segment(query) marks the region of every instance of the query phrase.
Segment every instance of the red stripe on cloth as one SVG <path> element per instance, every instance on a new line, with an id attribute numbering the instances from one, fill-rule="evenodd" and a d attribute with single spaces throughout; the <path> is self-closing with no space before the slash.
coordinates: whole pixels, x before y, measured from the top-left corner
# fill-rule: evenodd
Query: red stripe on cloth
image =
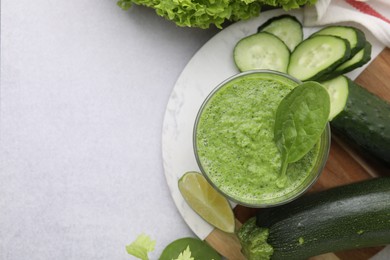
<path id="1" fill-rule="evenodd" d="M 353 0 L 345 0 L 346 2 L 361 12 L 378 18 L 390 24 L 390 20 L 379 13 L 369 5 L 367 3 Z"/>

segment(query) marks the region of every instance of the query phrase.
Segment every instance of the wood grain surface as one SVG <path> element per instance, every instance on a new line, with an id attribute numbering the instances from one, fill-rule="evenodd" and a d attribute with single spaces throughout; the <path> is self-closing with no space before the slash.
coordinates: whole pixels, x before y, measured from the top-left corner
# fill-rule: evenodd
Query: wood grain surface
<path id="1" fill-rule="evenodd" d="M 379 176 L 390 176 L 390 166 L 383 163 L 372 157 L 360 150 L 352 144 L 345 142 L 342 137 L 332 133 L 332 142 L 329 157 L 325 168 L 317 182 L 308 192 L 314 192 L 346 184 Z M 375 94 L 390 102 L 390 48 L 385 48 L 359 76 L 359 77 L 354 81 Z M 240 245 L 237 238 L 234 234 L 228 234 L 218 230 L 214 230 L 205 240 L 215 249 L 228 259 L 237 260 L 245 259 L 240 250 Z M 380 251 L 383 247 L 370 248 L 330 253 L 311 258 L 311 260 L 331 260 L 335 259 L 348 260 L 365 260 L 371 257 Z M 258 209 L 253 209 L 241 206 L 237 206 L 234 211 L 237 221 L 237 228 L 249 218 L 255 215 Z"/>

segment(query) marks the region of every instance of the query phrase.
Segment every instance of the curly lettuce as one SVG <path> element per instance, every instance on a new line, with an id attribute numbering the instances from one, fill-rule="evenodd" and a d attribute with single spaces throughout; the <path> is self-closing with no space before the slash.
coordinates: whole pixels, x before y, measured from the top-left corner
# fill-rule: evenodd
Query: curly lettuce
<path id="1" fill-rule="evenodd" d="M 222 24 L 226 21 L 231 21 L 231 22 L 248 19 L 259 15 L 262 6 L 281 7 L 286 10 L 294 9 L 306 4 L 314 4 L 318 0 L 120 0 L 116 3 L 123 9 L 126 10 L 130 8 L 132 4 L 147 6 L 154 9 L 158 15 L 174 22 L 179 26 L 184 27 L 197 27 L 205 29 L 210 27 L 210 25 L 214 25 L 218 28 L 222 28 Z"/>

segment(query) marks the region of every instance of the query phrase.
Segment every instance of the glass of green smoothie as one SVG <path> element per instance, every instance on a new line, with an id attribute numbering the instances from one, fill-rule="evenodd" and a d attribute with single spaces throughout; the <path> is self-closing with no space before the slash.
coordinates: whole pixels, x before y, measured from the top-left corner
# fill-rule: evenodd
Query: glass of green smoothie
<path id="1" fill-rule="evenodd" d="M 207 97 L 203 103 L 197 115 L 194 128 L 193 137 L 194 150 L 196 159 L 201 172 L 211 184 L 215 188 L 232 201 L 242 205 L 259 208 L 274 206 L 286 203 L 296 198 L 305 192 L 317 179 L 322 172 L 329 154 L 330 142 L 330 127 L 327 125 L 320 139 L 306 155 L 296 162 L 289 164 L 287 170 L 287 179 L 282 187 L 276 183 L 280 175 L 281 157 L 274 140 L 274 126 L 276 110 L 281 100 L 295 87 L 300 84 L 300 81 L 288 75 L 274 71 L 260 70 L 255 70 L 237 74 L 218 85 Z"/>

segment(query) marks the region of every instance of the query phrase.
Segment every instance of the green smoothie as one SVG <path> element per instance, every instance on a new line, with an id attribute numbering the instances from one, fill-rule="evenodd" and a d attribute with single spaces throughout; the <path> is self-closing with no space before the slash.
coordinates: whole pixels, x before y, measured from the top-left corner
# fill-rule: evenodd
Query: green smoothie
<path id="1" fill-rule="evenodd" d="M 298 83 L 293 80 L 282 75 L 268 72 L 264 73 L 251 73 L 236 77 L 219 87 L 208 99 L 203 106 L 197 120 L 194 139 L 198 163 L 202 171 L 214 186 L 231 199 L 241 204 L 255 206 L 265 206 L 279 203 L 295 195 L 311 183 L 308 179 L 313 179 L 313 168 L 318 167 L 318 159 L 320 152 L 321 141 L 317 143 L 302 159 L 289 165 L 287 171 L 287 179 L 282 188 L 277 185 L 281 164 L 281 156 L 274 141 L 274 130 L 275 114 L 279 103 Z"/>

